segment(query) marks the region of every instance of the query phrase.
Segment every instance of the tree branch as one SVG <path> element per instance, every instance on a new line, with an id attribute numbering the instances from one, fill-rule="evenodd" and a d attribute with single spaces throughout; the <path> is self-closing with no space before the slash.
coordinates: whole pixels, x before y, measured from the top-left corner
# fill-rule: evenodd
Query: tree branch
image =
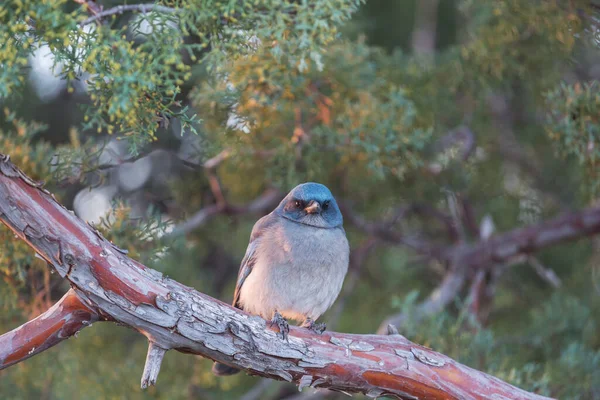
<path id="1" fill-rule="evenodd" d="M 539 399 L 544 397 L 523 391 L 493 377 L 460 364 L 448 357 L 411 342 L 399 335 L 359 335 L 328 332 L 318 335 L 306 329 L 292 327 L 288 342 L 280 340 L 263 319 L 246 313 L 183 285 L 131 259 L 99 233 L 56 202 L 53 196 L 12 164 L 7 156 L 0 155 L 0 219 L 56 269 L 60 276 L 68 280 L 78 298 L 90 305 L 105 317 L 130 327 L 145 335 L 152 344 L 163 350 L 155 352 L 150 348 L 144 381 L 155 381 L 163 351 L 171 349 L 196 354 L 243 369 L 248 373 L 310 386 L 349 392 L 361 392 L 373 397 L 387 395 L 401 399 L 429 398 L 434 399 L 479 399 L 492 397 Z M 16 331 L 0 336 L 3 368 L 25 359 L 30 348 L 14 346 L 14 338 L 37 338 L 35 319 Z M 78 324 L 64 324 L 66 332 L 61 329 L 58 338 L 71 334 L 83 325 L 82 319 Z M 65 312 L 49 312 L 58 321 L 64 318 Z M 92 321 L 91 312 L 88 308 L 85 321 Z"/>
<path id="2" fill-rule="evenodd" d="M 267 189 L 265 192 L 249 203 L 240 206 L 232 205 L 226 202 L 223 204 L 215 204 L 204 207 L 195 213 L 188 219 L 175 227 L 171 233 L 172 236 L 177 236 L 184 235 L 198 228 L 206 223 L 217 215 L 240 215 L 250 213 L 262 213 L 274 208 L 283 197 L 279 191 L 274 189 Z"/>
<path id="3" fill-rule="evenodd" d="M 273 208 L 284 196 L 278 190 L 271 188 L 246 205 L 238 206 L 233 205 L 228 202 L 224 195 L 217 175 L 215 171 L 217 167 L 231 156 L 231 150 L 225 149 L 215 156 L 205 162 L 201 165 L 196 165 L 196 168 L 203 168 L 207 177 L 212 192 L 215 199 L 216 203 L 205 207 L 196 212 L 184 222 L 175 227 L 171 235 L 176 236 L 184 235 L 200 227 L 214 217 L 221 214 L 228 215 L 238 215 L 250 213 L 264 213 Z"/>
<path id="4" fill-rule="evenodd" d="M 75 291 L 71 289 L 55 305 L 39 316 L 12 331 L 0 336 L 0 370 L 20 362 L 52 347 L 74 335 L 80 330 L 90 325 L 99 319 L 98 314 L 80 300 Z"/>
<path id="5" fill-rule="evenodd" d="M 600 233 L 600 206 L 596 206 L 577 211 L 565 213 L 552 219 L 497 235 L 468 246 L 460 246 L 448 249 L 443 256 L 449 260 L 454 259 L 458 263 L 474 269 L 488 266 L 497 263 L 506 263 L 517 257 L 534 253 L 542 249 L 556 244 L 579 239 Z"/>
<path id="6" fill-rule="evenodd" d="M 430 257 L 437 258 L 441 257 L 439 253 L 441 249 L 440 247 L 414 237 L 409 237 L 400 232 L 396 231 L 392 229 L 396 218 L 392 218 L 392 222 L 371 222 L 366 220 L 353 210 L 350 204 L 341 200 L 337 202 L 342 212 L 344 219 L 366 234 L 370 236 L 378 238 L 385 242 L 390 243 L 403 245 L 412 249 L 416 252 Z M 413 207 L 410 206 L 402 211 L 404 213 Z"/>
<path id="7" fill-rule="evenodd" d="M 501 265 L 521 260 L 522 256 L 527 256 L 552 245 L 591 236 L 600 232 L 600 206 L 587 208 L 576 212 L 569 212 L 540 223 L 520 228 L 482 240 L 474 244 L 453 246 L 444 250 L 436 249 L 431 246 L 420 246 L 417 250 L 422 249 L 425 254 L 430 251 L 441 261 L 453 266 L 451 270 L 438 288 L 432 292 L 428 299 L 417 308 L 416 319 L 440 311 L 454 299 L 463 286 L 468 272 L 475 272 L 481 269 L 488 269 L 495 265 Z M 384 332 L 388 324 L 401 325 L 407 316 L 400 313 L 392 316 L 383 321 L 377 331 Z M 377 235 L 382 230 L 378 229 L 370 229 L 368 233 Z M 383 237 L 389 239 L 389 234 Z"/>
<path id="8" fill-rule="evenodd" d="M 531 256 L 532 257 L 528 257 L 528 262 L 539 276 L 551 285 L 556 289 L 560 288 L 562 286 L 562 282 L 553 270 L 546 267 L 535 257 Z"/>

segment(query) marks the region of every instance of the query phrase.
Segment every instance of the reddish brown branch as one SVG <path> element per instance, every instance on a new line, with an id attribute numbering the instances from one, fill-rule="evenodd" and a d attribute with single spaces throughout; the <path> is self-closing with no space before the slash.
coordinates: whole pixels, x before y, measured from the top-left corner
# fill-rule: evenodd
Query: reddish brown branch
<path id="1" fill-rule="evenodd" d="M 73 293 L 104 316 L 136 330 L 146 336 L 151 344 L 142 384 L 151 384 L 156 380 L 163 354 L 171 349 L 200 355 L 244 370 L 248 373 L 293 382 L 302 387 L 309 386 L 351 392 L 361 392 L 373 397 L 388 395 L 396 398 L 463 399 L 506 398 L 540 399 L 544 397 L 523 391 L 489 375 L 472 369 L 430 349 L 413 343 L 399 335 L 358 335 L 330 332 L 319 335 L 303 328 L 292 328 L 288 342 L 280 340 L 263 319 L 246 313 L 183 285 L 127 257 L 123 252 L 62 206 L 47 192 L 17 169 L 6 156 L 0 155 L 0 219 L 54 267 L 59 274 L 71 283 Z M 5 366 L 25 359 L 31 348 L 14 346 L 14 337 L 26 339 L 40 337 L 35 328 L 39 322 L 32 321 L 13 333 L 3 336 L 2 357 Z M 52 320 L 60 327 L 57 338 L 74 333 L 92 313 L 88 308 L 85 319 L 75 325 L 62 323 L 65 313 L 60 311 Z M 49 347 L 44 339 L 38 345 Z M 42 339 L 55 336 L 42 334 Z"/>
<path id="2" fill-rule="evenodd" d="M 0 370 L 22 361 L 44 351 L 70 337 L 99 319 L 98 315 L 81 301 L 74 290 L 69 290 L 54 306 L 36 318 L 13 330 L 0 336 Z"/>

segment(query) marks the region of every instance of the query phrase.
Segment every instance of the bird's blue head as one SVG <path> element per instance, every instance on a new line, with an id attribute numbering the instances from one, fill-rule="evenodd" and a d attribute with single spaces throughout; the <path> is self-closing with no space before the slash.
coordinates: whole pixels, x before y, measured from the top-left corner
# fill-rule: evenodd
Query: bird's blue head
<path id="1" fill-rule="evenodd" d="M 284 198 L 275 211 L 275 213 L 289 220 L 299 223 L 320 228 L 333 228 L 342 226 L 343 222 L 343 218 L 335 199 L 330 191 L 325 185 L 309 182 L 297 186 Z"/>

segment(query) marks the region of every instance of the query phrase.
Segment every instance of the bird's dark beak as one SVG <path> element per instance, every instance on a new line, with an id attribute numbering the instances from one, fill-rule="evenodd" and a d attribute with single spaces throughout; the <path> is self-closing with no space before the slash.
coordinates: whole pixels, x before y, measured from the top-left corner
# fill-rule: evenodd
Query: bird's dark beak
<path id="1" fill-rule="evenodd" d="M 321 209 L 321 205 L 316 201 L 311 201 L 308 206 L 304 209 L 308 214 L 315 214 L 320 213 Z"/>

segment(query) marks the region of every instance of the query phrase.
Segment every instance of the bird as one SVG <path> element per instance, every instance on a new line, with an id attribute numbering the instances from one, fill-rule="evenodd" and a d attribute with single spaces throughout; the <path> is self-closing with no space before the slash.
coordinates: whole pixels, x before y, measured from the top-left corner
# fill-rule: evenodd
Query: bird
<path id="1" fill-rule="evenodd" d="M 272 212 L 258 220 L 252 230 L 246 252 L 240 266 L 232 305 L 249 313 L 260 316 L 278 327 L 280 337 L 286 341 L 289 330 L 287 319 L 302 321 L 301 327 L 307 328 L 319 334 L 323 333 L 326 328 L 325 324 L 315 322 L 335 301 L 341 290 L 349 262 L 349 245 L 343 225 L 343 217 L 337 203 L 330 190 L 324 185 L 308 181 L 293 188 Z M 236 374 L 240 370 L 215 361 L 212 370 L 215 375 L 224 376 Z"/>

